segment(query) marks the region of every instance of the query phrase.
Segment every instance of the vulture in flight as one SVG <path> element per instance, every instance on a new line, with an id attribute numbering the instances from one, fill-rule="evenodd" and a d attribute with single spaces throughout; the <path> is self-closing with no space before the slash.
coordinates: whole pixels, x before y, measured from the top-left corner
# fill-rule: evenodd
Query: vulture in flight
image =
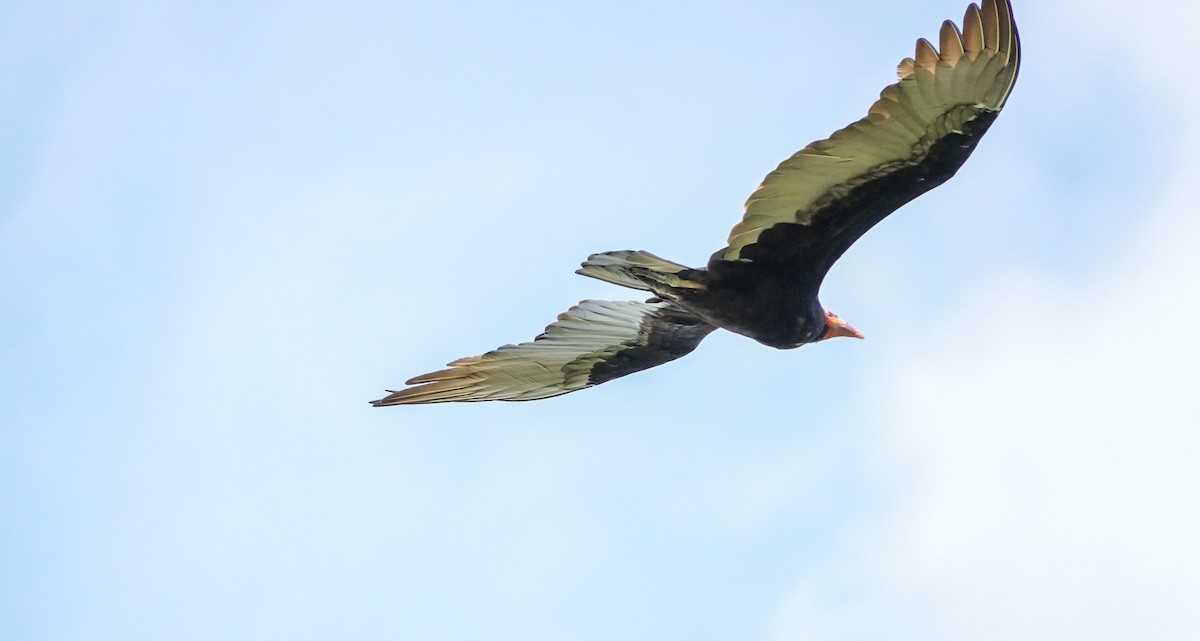
<path id="1" fill-rule="evenodd" d="M 452 361 L 447 368 L 412 378 L 406 388 L 371 403 L 376 406 L 486 400 L 520 401 L 547 398 L 586 388 L 677 359 L 693 351 L 708 334 L 721 327 L 775 348 L 788 349 L 835 337 L 863 338 L 863 334 L 821 306 L 818 296 L 822 280 L 832 265 L 856 240 L 893 211 L 955 175 L 1004 106 L 1017 78 L 1020 61 L 1019 39 L 1009 0 L 985 0 L 967 7 L 961 29 L 949 20 L 941 25 L 938 48 L 923 38 L 917 41 L 914 55 L 898 64 L 898 82 L 886 87 L 864 117 L 823 140 L 813 142 L 780 164 L 748 198 L 742 219 L 730 232 L 726 246 L 715 252 L 704 267 L 693 268 L 641 251 L 616 251 L 590 255 L 577 273 L 650 294 L 645 302 L 585 300 L 566 311 L 535 340 Z"/>

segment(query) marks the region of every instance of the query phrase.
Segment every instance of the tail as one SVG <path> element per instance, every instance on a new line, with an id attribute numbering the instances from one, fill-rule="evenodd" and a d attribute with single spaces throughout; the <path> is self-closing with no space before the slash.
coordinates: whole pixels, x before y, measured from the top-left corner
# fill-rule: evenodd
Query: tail
<path id="1" fill-rule="evenodd" d="M 678 290 L 689 290 L 704 289 L 704 284 L 697 278 L 699 271 L 677 263 L 671 262 L 644 251 L 615 251 L 590 255 L 576 273 L 633 289 L 650 291 L 666 299 L 676 299 Z"/>

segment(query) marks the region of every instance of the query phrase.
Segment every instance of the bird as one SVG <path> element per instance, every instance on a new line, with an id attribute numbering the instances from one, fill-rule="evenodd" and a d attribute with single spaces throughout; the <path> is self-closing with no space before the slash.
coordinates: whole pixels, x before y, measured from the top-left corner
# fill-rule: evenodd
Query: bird
<path id="1" fill-rule="evenodd" d="M 446 368 L 408 379 L 407 387 L 370 403 L 375 406 L 499 400 L 520 401 L 549 398 L 584 389 L 675 360 L 692 352 L 706 336 L 718 329 L 731 331 L 773 348 L 788 349 L 837 337 L 864 338 L 862 333 L 820 304 L 819 293 L 825 274 L 853 243 L 892 212 L 954 176 L 1003 108 L 1017 79 L 1022 52 L 1010 0 L 986 0 L 968 5 L 960 27 L 948 19 L 941 25 L 937 47 L 924 38 L 917 40 L 914 56 L 902 60 L 897 67 L 898 81 L 884 88 L 865 116 L 824 139 L 810 143 L 771 171 L 745 203 L 743 216 L 704 267 L 692 268 L 643 251 L 615 251 L 592 254 L 576 273 L 650 294 L 642 301 L 585 300 L 570 308 L 533 340 L 450 362 Z"/>

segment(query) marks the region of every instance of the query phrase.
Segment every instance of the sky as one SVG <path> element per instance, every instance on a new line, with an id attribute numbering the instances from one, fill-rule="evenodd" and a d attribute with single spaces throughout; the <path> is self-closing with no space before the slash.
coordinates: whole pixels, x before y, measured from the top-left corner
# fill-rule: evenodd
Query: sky
<path id="1" fill-rule="evenodd" d="M 934 38 L 943 18 L 961 19 L 963 1 L 614 2 L 16 3 L 0 26 L 0 419 L 0 638 L 25 640 L 94 639 L 729 640 L 1192 639 L 1200 624 L 1199 421 L 1200 222 L 1195 215 L 1200 90 L 1187 48 L 1200 8 L 1178 0 L 1016 2 L 1024 49 L 1022 75 L 1004 112 L 957 177 L 893 215 L 854 246 L 826 279 L 821 301 L 869 336 L 780 352 L 719 332 L 686 359 L 582 392 L 540 402 L 372 408 L 366 402 L 445 362 L 531 337 L 581 298 L 630 299 L 630 293 L 571 273 L 591 252 L 638 248 L 696 265 L 721 245 L 761 176 L 797 149 L 862 116 L 919 36 Z"/>

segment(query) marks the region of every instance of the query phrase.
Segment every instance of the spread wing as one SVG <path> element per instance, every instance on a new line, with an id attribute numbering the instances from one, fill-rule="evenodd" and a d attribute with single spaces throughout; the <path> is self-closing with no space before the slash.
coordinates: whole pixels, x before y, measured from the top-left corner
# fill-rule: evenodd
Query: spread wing
<path id="1" fill-rule="evenodd" d="M 828 269 L 856 239 L 897 208 L 953 176 L 1004 105 L 1015 82 L 1020 61 L 1019 37 L 1008 0 L 984 0 L 981 8 L 972 3 L 965 13 L 962 32 L 950 20 L 941 25 L 940 53 L 924 38 L 917 42 L 915 56 L 899 63 L 899 82 L 885 88 L 866 117 L 799 151 L 768 175 L 746 203 L 743 220 L 731 230 L 727 247 L 715 254 L 709 264 L 715 275 L 747 271 L 750 262 L 766 267 L 786 266 L 789 273 L 816 280 L 810 284 L 817 287 Z"/>
<path id="2" fill-rule="evenodd" d="M 665 363 L 690 353 L 715 327 L 673 303 L 654 299 L 650 302 L 585 300 L 564 313 L 532 342 L 504 346 L 482 355 L 464 358 L 449 363 L 448 368 L 410 379 L 405 384 L 414 386 L 371 402 L 375 406 L 463 401 L 505 400 L 513 401 L 540 399 L 559 395 L 592 386 Z"/>

